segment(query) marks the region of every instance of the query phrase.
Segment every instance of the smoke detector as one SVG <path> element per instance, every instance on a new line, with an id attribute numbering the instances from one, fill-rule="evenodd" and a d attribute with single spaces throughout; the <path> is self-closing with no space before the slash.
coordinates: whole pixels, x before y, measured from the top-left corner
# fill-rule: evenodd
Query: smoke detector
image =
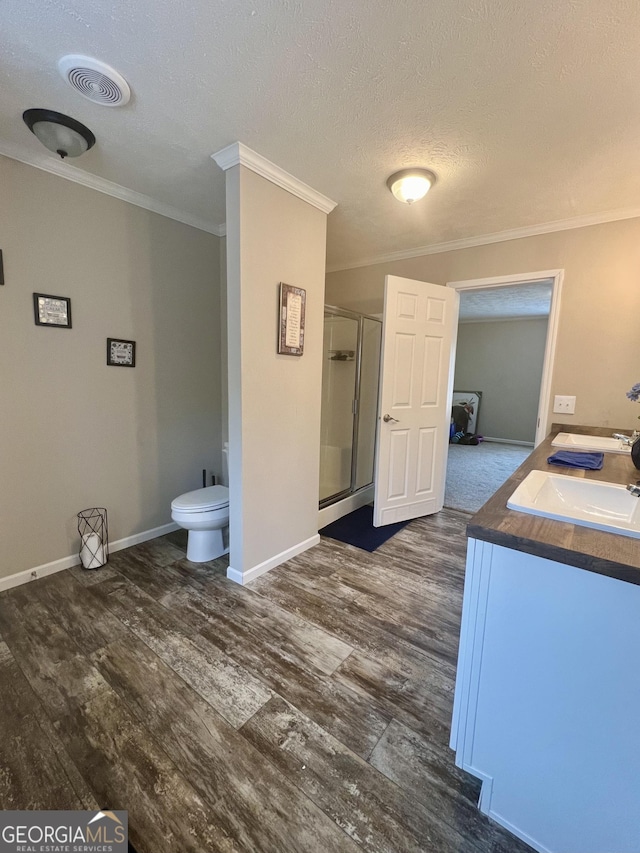
<path id="1" fill-rule="evenodd" d="M 95 59 L 80 55 L 67 55 L 58 60 L 58 69 L 65 80 L 83 96 L 100 105 L 112 107 L 125 105 L 130 99 L 130 89 L 126 81 L 119 73 L 109 66 Z"/>

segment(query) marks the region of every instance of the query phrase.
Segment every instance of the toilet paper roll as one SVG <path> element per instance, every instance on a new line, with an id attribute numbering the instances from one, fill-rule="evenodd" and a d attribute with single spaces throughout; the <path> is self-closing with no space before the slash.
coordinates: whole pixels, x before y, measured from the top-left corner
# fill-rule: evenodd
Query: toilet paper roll
<path id="1" fill-rule="evenodd" d="M 83 568 L 88 569 L 93 569 L 98 568 L 105 564 L 105 549 L 98 534 L 94 533 L 82 534 L 82 544 L 80 552 L 80 557 Z"/>

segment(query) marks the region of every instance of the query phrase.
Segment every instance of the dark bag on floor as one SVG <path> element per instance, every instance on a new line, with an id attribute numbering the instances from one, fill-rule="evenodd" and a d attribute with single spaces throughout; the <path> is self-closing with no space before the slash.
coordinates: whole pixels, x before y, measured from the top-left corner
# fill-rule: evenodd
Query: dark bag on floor
<path id="1" fill-rule="evenodd" d="M 475 435 L 470 433 L 466 433 L 459 439 L 458 443 L 462 445 L 479 445 L 479 438 Z"/>

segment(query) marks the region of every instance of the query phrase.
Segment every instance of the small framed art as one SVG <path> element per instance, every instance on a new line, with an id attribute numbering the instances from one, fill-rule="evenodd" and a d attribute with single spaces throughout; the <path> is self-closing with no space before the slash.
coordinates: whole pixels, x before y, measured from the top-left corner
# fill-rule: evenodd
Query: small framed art
<path id="1" fill-rule="evenodd" d="M 304 289 L 291 286 L 280 282 L 278 354 L 283 354 L 299 356 L 303 355 L 304 346 L 305 316 L 306 293 Z"/>
<path id="2" fill-rule="evenodd" d="M 33 293 L 34 309 L 34 316 L 36 325 L 70 329 L 72 327 L 71 316 L 71 302 L 70 298 L 37 293 Z"/>
<path id="3" fill-rule="evenodd" d="M 112 366 L 135 367 L 135 361 L 136 341 L 107 338 L 107 365 Z"/>

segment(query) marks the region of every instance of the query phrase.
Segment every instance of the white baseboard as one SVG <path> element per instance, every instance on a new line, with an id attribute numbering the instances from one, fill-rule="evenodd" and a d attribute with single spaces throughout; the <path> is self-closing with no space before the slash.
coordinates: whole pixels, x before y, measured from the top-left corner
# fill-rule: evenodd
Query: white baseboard
<path id="1" fill-rule="evenodd" d="M 540 853 L 553 853 L 548 848 L 541 844 L 507 820 L 500 814 L 492 809 L 492 800 L 494 784 L 494 778 L 472 766 L 464 763 L 458 763 L 456 756 L 456 764 L 468 773 L 474 776 L 482 782 L 481 790 L 478 805 L 479 810 L 488 816 L 494 821 L 527 844 L 534 850 Z"/>
<path id="2" fill-rule="evenodd" d="M 125 549 L 152 539 L 162 536 L 180 529 L 180 525 L 173 522 L 132 535 L 109 544 L 109 551 L 114 552 Z"/>
<path id="3" fill-rule="evenodd" d="M 492 437 L 488 436 L 484 436 L 483 439 L 486 442 L 500 443 L 507 444 L 530 447 L 535 447 L 534 442 L 523 441 L 519 440 L 513 440 L 502 438 Z"/>
<path id="4" fill-rule="evenodd" d="M 325 526 L 357 509 L 370 503 L 374 500 L 374 487 L 372 485 L 362 489 L 356 493 L 319 510 L 318 517 L 318 528 L 320 529 Z"/>
<path id="5" fill-rule="evenodd" d="M 77 553 L 51 562 L 4 577 L 0 579 L 0 592 L 81 564 Z M 174 522 L 141 532 L 109 543 L 109 549 L 110 553 L 118 551 L 167 534 L 180 528 Z"/>
<path id="6" fill-rule="evenodd" d="M 228 578 L 239 584 L 244 585 L 256 579 L 256 578 L 319 543 L 320 539 L 319 533 L 305 540 L 253 567 L 244 572 L 241 572 L 229 566 L 227 573 Z"/>
<path id="7" fill-rule="evenodd" d="M 0 592 L 58 572 L 72 567 L 79 564 L 79 556 L 77 554 L 66 557 L 29 569 L 18 572 L 0 579 Z"/>
<path id="8" fill-rule="evenodd" d="M 515 826 L 505 819 L 498 813 L 489 810 L 488 815 L 491 819 L 514 835 L 538 853 L 553 853 L 553 851 L 524 832 L 521 831 Z"/>

